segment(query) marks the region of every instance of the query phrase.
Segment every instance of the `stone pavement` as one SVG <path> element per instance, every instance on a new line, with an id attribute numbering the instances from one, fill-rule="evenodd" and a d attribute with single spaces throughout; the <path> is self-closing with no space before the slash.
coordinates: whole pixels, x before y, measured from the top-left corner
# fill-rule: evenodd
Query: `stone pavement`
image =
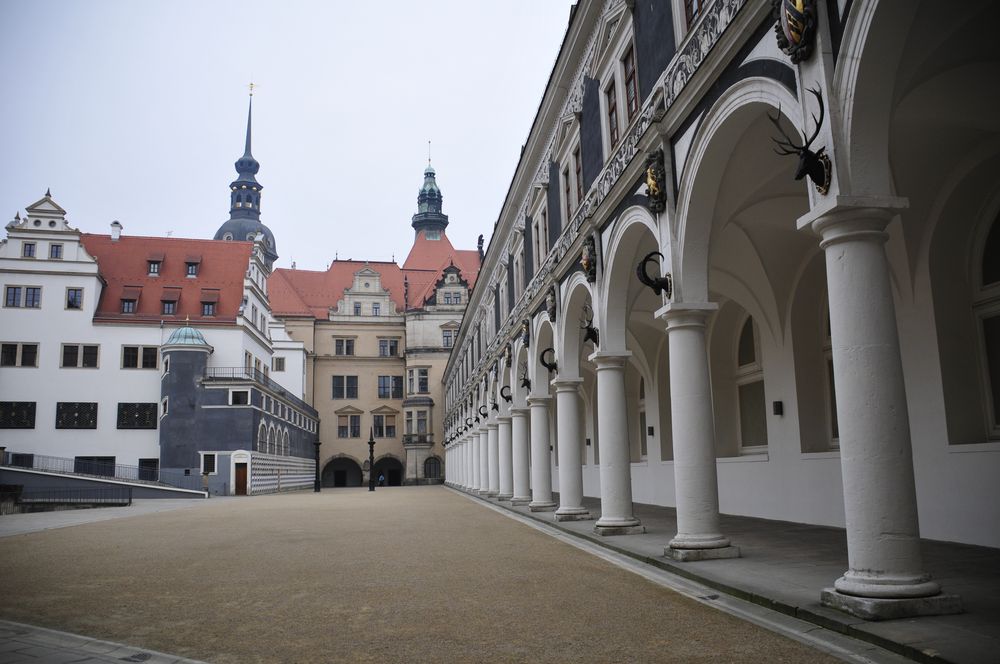
<path id="1" fill-rule="evenodd" d="M 9 536 L 78 525 L 172 510 L 195 507 L 207 504 L 208 500 L 198 499 L 135 499 L 132 505 L 125 507 L 107 507 L 5 515 L 0 518 L 0 538 Z"/>
<path id="2" fill-rule="evenodd" d="M 97 664 L 139 662 L 150 664 L 205 664 L 195 660 L 187 659 L 148 650 L 139 649 L 117 643 L 89 638 L 63 632 L 0 620 L 0 664 Z"/>
<path id="3" fill-rule="evenodd" d="M 819 605 L 820 593 L 847 569 L 846 535 L 842 529 L 722 515 L 720 528 L 742 552 L 739 559 L 678 563 L 664 557 L 663 549 L 676 532 L 676 516 L 673 508 L 636 504 L 633 511 L 647 529 L 644 535 L 604 537 L 593 534 L 593 521 L 555 522 L 552 512 L 531 513 L 526 506 L 515 506 L 469 493 L 472 498 L 490 503 L 574 536 L 724 592 L 877 645 L 918 661 L 963 664 L 995 664 L 1000 661 L 1000 549 L 926 540 L 921 542 L 925 565 L 946 592 L 960 594 L 966 612 L 957 615 L 868 622 Z M 600 499 L 584 498 L 584 503 L 596 519 L 600 515 Z"/>
<path id="4" fill-rule="evenodd" d="M 647 574 L 568 545 L 560 531 L 553 536 L 442 487 L 403 487 L 368 492 L 354 489 L 199 502 L 197 508 L 170 510 L 0 538 L 0 618 L 129 645 L 151 655 L 165 652 L 213 663 L 374 661 L 521 662 L 831 662 L 838 658 L 859 662 L 894 662 L 868 646 L 859 653 L 844 642 L 829 645 L 815 634 L 827 631 L 758 607 L 754 616 L 714 608 L 728 599 L 705 591 L 677 592 Z M 0 642 L 13 662 L 30 654 L 16 632 Z M 51 661 L 74 661 L 79 652 L 55 653 Z M 136 661 L 140 655 L 122 653 L 120 661 Z"/>

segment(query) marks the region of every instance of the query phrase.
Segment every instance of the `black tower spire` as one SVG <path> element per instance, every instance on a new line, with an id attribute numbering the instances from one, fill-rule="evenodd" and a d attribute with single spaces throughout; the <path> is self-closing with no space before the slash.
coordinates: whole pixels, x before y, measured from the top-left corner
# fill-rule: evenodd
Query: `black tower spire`
<path id="1" fill-rule="evenodd" d="M 444 231 L 448 224 L 448 216 L 442 213 L 442 205 L 443 197 L 436 181 L 436 174 L 428 159 L 428 167 L 424 170 L 424 183 L 418 194 L 418 212 L 413 215 L 411 224 L 417 233 L 423 230 L 438 231 Z"/>

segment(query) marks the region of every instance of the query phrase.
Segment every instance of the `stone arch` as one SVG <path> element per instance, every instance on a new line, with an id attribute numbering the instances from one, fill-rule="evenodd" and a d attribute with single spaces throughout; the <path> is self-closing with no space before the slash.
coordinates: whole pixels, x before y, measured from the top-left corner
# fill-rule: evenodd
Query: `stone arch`
<path id="1" fill-rule="evenodd" d="M 598 326 L 591 288 L 583 274 L 575 271 L 562 286 L 561 312 L 556 329 L 556 342 L 557 356 L 561 377 L 578 377 L 580 372 L 580 356 L 584 350 L 583 332 L 579 321 L 586 305 L 594 312 L 594 325 Z"/>
<path id="2" fill-rule="evenodd" d="M 401 486 L 403 481 L 404 469 L 404 464 L 396 455 L 389 453 L 380 456 L 375 461 L 372 472 L 377 484 L 384 486 Z M 379 482 L 380 475 L 384 477 L 383 481 Z"/>
<path id="3" fill-rule="evenodd" d="M 345 454 L 337 454 L 328 459 L 324 464 L 321 475 L 321 482 L 323 487 L 362 487 L 363 477 L 362 464 L 355 457 Z"/>
<path id="4" fill-rule="evenodd" d="M 527 352 L 532 385 L 531 396 L 543 396 L 549 394 L 549 380 L 556 375 L 550 376 L 548 370 L 541 364 L 540 357 L 543 350 L 550 347 L 555 347 L 555 339 L 554 326 L 549 320 L 547 313 L 543 312 L 535 317 L 532 334 L 532 339 L 528 353 Z M 550 352 L 547 356 L 554 356 Z"/>
<path id="5" fill-rule="evenodd" d="M 423 469 L 423 477 L 426 479 L 441 479 L 443 476 L 442 472 L 443 468 L 443 463 L 440 457 L 436 455 L 431 455 L 424 460 Z"/>

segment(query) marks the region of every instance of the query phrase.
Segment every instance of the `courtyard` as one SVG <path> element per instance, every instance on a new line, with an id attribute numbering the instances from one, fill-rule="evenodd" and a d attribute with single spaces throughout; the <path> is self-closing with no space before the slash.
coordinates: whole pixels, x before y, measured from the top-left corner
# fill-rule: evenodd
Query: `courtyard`
<path id="1" fill-rule="evenodd" d="M 496 512 L 481 503 L 439 486 L 377 490 L 350 489 L 243 499 L 216 499 L 182 508 L 0 538 L 0 560 L 4 560 L 2 618 L 212 662 L 451 661 L 678 661 L 819 662 L 836 660 L 802 644 L 692 600 Z"/>

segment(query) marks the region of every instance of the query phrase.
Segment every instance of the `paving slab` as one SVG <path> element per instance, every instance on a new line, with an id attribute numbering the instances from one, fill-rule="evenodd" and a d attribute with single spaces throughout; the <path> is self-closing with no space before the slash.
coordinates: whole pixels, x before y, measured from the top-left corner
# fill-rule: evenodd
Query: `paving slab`
<path id="1" fill-rule="evenodd" d="M 599 537 L 583 522 L 557 522 L 543 514 L 533 514 L 521 507 L 471 496 L 600 545 L 731 594 L 872 643 L 918 661 L 963 664 L 998 664 L 1000 655 L 1000 549 L 926 540 L 920 541 L 926 568 L 942 585 L 945 592 L 960 594 L 965 610 L 963 614 L 868 622 L 820 605 L 820 593 L 847 569 L 846 533 L 843 529 L 727 515 L 721 516 L 721 530 L 742 550 L 742 558 L 681 563 L 674 562 L 663 555 L 663 549 L 676 532 L 676 510 L 667 507 L 634 504 L 634 512 L 647 528 L 646 534 L 616 537 Z M 584 498 L 584 506 L 599 517 L 600 499 Z"/>

